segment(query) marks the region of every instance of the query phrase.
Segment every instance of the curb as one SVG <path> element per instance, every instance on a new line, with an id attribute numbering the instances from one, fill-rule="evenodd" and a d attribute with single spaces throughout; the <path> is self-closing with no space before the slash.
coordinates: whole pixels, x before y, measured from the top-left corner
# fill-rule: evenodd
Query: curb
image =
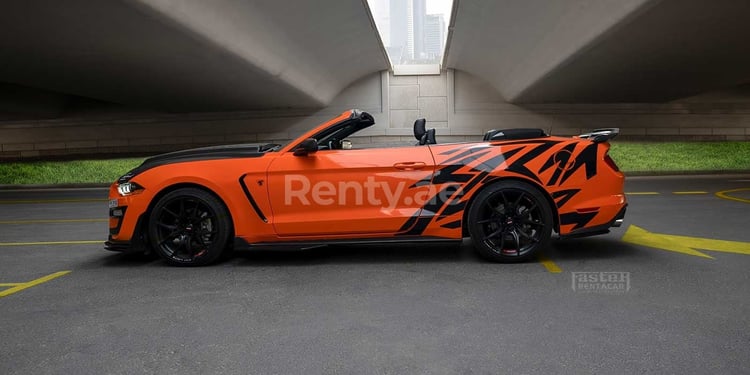
<path id="1" fill-rule="evenodd" d="M 7 190 L 33 190 L 37 189 L 41 190 L 48 189 L 84 189 L 107 188 L 112 184 L 110 183 L 82 183 L 78 184 L 72 183 L 67 184 L 27 184 L 23 185 L 5 184 L 0 184 L 0 191 Z"/>
<path id="2" fill-rule="evenodd" d="M 626 177 L 667 177 L 690 176 L 746 176 L 750 175 L 750 170 L 722 170 L 718 171 L 714 170 L 688 170 L 684 171 L 643 171 L 623 172 Z"/>

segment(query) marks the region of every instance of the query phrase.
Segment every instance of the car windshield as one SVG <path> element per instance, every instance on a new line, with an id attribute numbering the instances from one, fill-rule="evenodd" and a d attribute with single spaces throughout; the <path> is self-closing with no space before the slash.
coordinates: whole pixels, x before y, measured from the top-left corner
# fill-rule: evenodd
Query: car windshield
<path id="1" fill-rule="evenodd" d="M 322 149 L 332 149 L 337 148 L 333 145 L 338 144 L 346 138 L 359 131 L 369 127 L 375 123 L 374 119 L 369 113 L 356 110 L 352 110 L 351 117 L 329 126 L 312 135 L 311 138 L 315 139 Z M 267 151 L 276 151 L 282 147 L 279 146 Z M 300 142 L 299 135 L 294 141 Z"/>
<path id="2" fill-rule="evenodd" d="M 323 145 L 327 144 L 332 141 L 341 140 L 355 133 L 360 130 L 356 123 L 351 123 L 340 128 L 335 126 L 325 130 L 323 132 L 316 134 L 315 138 L 318 143 Z"/>

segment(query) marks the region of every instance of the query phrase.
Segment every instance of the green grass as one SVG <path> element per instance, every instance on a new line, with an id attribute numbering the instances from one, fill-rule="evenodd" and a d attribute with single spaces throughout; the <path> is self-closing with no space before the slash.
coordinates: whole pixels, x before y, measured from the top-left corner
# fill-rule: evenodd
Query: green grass
<path id="1" fill-rule="evenodd" d="M 750 171 L 750 142 L 669 142 L 659 143 L 637 142 L 623 142 L 613 141 L 610 154 L 620 168 L 627 173 L 659 173 L 701 171 Z M 0 185 L 5 184 L 21 185 L 28 184 L 110 183 L 120 176 L 141 163 L 143 158 L 128 158 L 130 159 L 88 160 L 57 162 L 17 162 L 0 164 Z"/>
<path id="2" fill-rule="evenodd" d="M 110 183 L 142 162 L 144 158 L 131 158 L 127 159 L 93 160 L 62 161 L 58 162 L 24 162 L 4 163 L 0 164 L 0 184 L 12 184 L 16 185 L 33 184 L 63 184 L 86 183 Z"/>
<path id="3" fill-rule="evenodd" d="M 623 172 L 676 172 L 699 171 L 750 171 L 750 142 L 663 142 L 658 143 L 648 142 L 613 142 L 609 153 Z"/>

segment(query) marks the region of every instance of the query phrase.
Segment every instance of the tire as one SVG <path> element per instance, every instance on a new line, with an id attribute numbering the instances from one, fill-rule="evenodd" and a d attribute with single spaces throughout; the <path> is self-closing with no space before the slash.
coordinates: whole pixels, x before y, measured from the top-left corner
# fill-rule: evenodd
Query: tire
<path id="1" fill-rule="evenodd" d="M 166 260 L 169 264 L 177 266 L 202 266 L 210 264 L 219 258 L 225 249 L 232 231 L 230 217 L 228 211 L 222 202 L 213 195 L 203 190 L 195 188 L 182 188 L 164 195 L 153 208 L 149 217 L 149 236 L 152 247 L 157 254 Z"/>
<path id="2" fill-rule="evenodd" d="M 547 200 L 539 190 L 527 183 L 513 180 L 497 182 L 483 189 L 474 200 L 469 210 L 467 221 L 469 232 L 476 250 L 480 256 L 491 261 L 500 262 L 521 262 L 535 257 L 538 252 L 549 245 L 553 222 L 552 212 Z"/>

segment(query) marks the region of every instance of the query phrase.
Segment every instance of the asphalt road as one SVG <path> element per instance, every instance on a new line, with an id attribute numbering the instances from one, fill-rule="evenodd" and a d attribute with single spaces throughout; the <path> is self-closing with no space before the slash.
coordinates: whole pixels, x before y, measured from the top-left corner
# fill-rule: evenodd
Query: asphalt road
<path id="1" fill-rule="evenodd" d="M 0 293 L 28 287 L 0 298 L 0 374 L 256 373 L 260 374 L 357 373 L 534 373 L 607 374 L 628 373 L 733 374 L 750 372 L 750 255 L 742 252 L 750 246 L 750 176 L 631 178 L 626 185 L 630 203 L 625 225 L 604 236 L 555 242 L 544 256 L 550 261 L 508 265 L 486 263 L 475 256 L 468 242 L 461 247 L 394 246 L 384 247 L 338 247 L 299 253 L 256 253 L 239 255 L 212 267 L 188 269 L 169 267 L 161 261 L 106 252 L 101 244 L 107 233 L 106 190 L 0 191 Z"/>

